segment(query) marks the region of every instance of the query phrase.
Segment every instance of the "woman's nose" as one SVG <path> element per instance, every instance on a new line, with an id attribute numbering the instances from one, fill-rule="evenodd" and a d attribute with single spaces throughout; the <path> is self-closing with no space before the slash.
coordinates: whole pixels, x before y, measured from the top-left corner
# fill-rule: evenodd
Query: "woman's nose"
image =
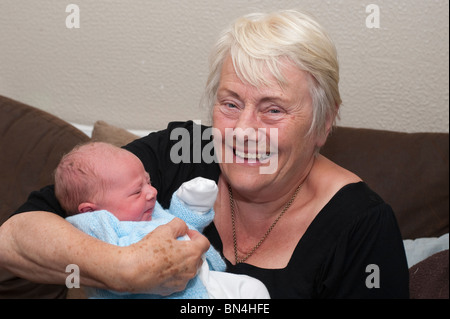
<path id="1" fill-rule="evenodd" d="M 249 140 L 253 141 L 257 140 L 258 123 L 256 115 L 252 107 L 245 107 L 241 112 L 235 124 L 235 129 L 234 133 L 236 137 L 237 143 L 243 143 Z"/>
<path id="2" fill-rule="evenodd" d="M 250 106 L 246 106 L 240 111 L 239 116 L 235 124 L 235 128 L 239 128 L 243 130 L 252 129 L 254 129 L 257 123 L 256 114 L 255 116 L 254 108 Z"/>

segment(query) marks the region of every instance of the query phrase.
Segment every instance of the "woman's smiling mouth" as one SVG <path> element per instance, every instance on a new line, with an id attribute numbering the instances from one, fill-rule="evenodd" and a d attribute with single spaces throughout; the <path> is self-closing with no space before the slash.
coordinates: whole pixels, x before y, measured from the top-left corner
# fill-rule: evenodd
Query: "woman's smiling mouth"
<path id="1" fill-rule="evenodd" d="M 236 149 L 233 150 L 235 156 L 242 159 L 247 160 L 252 160 L 257 161 L 255 160 L 262 161 L 267 160 L 272 154 L 269 152 L 262 153 L 258 152 L 257 153 L 251 152 L 240 151 Z"/>

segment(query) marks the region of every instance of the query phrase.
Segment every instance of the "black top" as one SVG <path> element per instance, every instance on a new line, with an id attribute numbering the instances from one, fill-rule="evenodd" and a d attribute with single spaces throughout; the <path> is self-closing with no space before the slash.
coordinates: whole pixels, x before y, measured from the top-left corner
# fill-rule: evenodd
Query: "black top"
<path id="1" fill-rule="evenodd" d="M 266 284 L 272 298 L 408 298 L 408 269 L 402 241 L 393 212 L 364 182 L 344 186 L 318 214 L 298 243 L 287 266 L 282 269 L 263 269 L 245 263 L 233 265 L 227 260 L 227 272 L 246 274 L 259 279 Z M 204 232 L 216 249 L 222 251 L 222 243 L 214 225 L 210 225 Z M 372 287 L 379 281 L 380 288 Z"/>
<path id="2" fill-rule="evenodd" d="M 392 209 L 364 183 L 360 182 L 343 187 L 317 215 L 297 245 L 287 266 L 282 269 L 264 269 L 243 263 L 235 266 L 226 260 L 229 272 L 248 275 L 260 279 L 267 287 L 272 298 L 408 298 L 409 275 L 401 235 Z M 190 122 L 171 122 L 167 129 L 150 135 L 129 144 L 125 148 L 137 155 L 142 161 L 146 170 L 150 173 L 152 184 L 158 191 L 158 200 L 165 209 L 169 206 L 172 194 L 184 181 L 200 176 L 218 181 L 220 170 L 217 163 L 204 163 L 205 155 L 201 160 L 194 154 L 195 150 L 211 150 L 211 134 L 207 127 L 200 127 Z M 19 208 L 16 213 L 33 210 L 42 210 L 54 212 L 64 217 L 64 213 L 54 196 L 53 186 L 49 186 L 39 191 L 32 193 L 26 203 Z M 204 232 L 215 248 L 222 252 L 222 242 L 213 223 Z M 189 156 L 184 158 L 184 163 L 176 163 L 182 156 L 189 152 Z M 180 152 L 171 154 L 172 149 Z"/>

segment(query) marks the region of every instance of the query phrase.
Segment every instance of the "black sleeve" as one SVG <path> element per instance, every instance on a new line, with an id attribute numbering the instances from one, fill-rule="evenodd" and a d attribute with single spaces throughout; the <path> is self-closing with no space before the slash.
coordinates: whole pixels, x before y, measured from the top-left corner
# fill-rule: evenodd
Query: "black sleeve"
<path id="1" fill-rule="evenodd" d="M 409 299 L 409 272 L 403 243 L 394 213 L 389 205 L 381 203 L 360 216 L 337 241 L 336 249 L 328 266 L 326 278 L 322 283 L 322 297 L 327 298 L 386 299 Z"/>
<path id="2" fill-rule="evenodd" d="M 208 151 L 209 155 L 213 154 L 211 131 L 207 126 L 202 126 L 190 121 L 186 122 L 171 122 L 165 130 L 152 133 L 145 137 L 136 140 L 123 147 L 135 154 L 143 163 L 146 170 L 150 175 L 153 186 L 158 190 L 158 200 L 164 208 L 169 208 L 171 196 L 183 182 L 199 176 L 212 179 L 217 182 L 220 172 L 219 166 L 214 162 L 210 161 L 211 156 L 203 156 L 203 150 Z M 66 214 L 55 197 L 53 185 L 49 185 L 38 191 L 32 192 L 25 203 L 18 208 L 13 214 L 30 211 L 48 211 L 66 218 Z"/>

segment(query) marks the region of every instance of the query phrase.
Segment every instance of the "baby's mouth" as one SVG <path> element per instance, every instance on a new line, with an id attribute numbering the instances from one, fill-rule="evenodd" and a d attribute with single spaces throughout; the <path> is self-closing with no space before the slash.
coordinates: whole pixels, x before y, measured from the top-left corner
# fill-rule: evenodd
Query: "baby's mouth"
<path id="1" fill-rule="evenodd" d="M 153 206 L 152 208 L 151 208 L 147 210 L 143 213 L 143 220 L 149 221 L 152 220 L 152 216 L 154 208 Z"/>

